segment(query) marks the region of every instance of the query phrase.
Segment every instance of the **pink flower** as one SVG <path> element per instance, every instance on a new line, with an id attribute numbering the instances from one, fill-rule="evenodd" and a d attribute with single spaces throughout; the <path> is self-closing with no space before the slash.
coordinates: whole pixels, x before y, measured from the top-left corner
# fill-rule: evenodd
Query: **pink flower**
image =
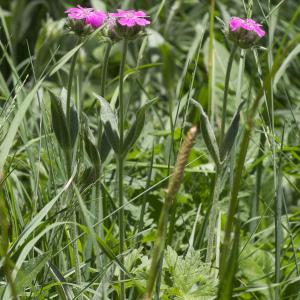
<path id="1" fill-rule="evenodd" d="M 103 25 L 107 17 L 106 13 L 105 13 L 101 11 L 93 11 L 95 12 L 91 12 L 87 17 L 86 16 L 85 23 L 90 25 L 94 28 L 97 28 Z"/>
<path id="2" fill-rule="evenodd" d="M 131 27 L 138 26 L 143 27 L 150 24 L 151 22 L 147 19 L 147 15 L 142 11 L 128 10 L 124 10 L 118 9 L 118 13 L 110 13 L 109 16 L 116 19 L 118 23 L 122 26 L 127 27 Z"/>
<path id="3" fill-rule="evenodd" d="M 65 11 L 65 13 L 67 13 L 69 18 L 78 20 L 83 19 L 85 20 L 89 15 L 91 13 L 94 11 L 92 8 L 84 8 L 79 5 L 77 7 L 73 8 L 71 8 Z"/>
<path id="4" fill-rule="evenodd" d="M 255 22 L 254 20 L 250 19 L 244 19 L 237 17 L 233 17 L 230 19 L 229 26 L 231 31 L 234 32 L 241 28 L 248 31 L 254 32 L 256 33 L 258 37 L 262 38 L 266 34 L 264 30 L 260 27 L 262 27 L 262 25 Z"/>
<path id="5" fill-rule="evenodd" d="M 107 14 L 101 11 L 95 10 L 92 8 L 84 8 L 78 5 L 78 6 L 74 8 L 70 8 L 64 12 L 68 14 L 68 18 L 76 20 L 82 20 L 88 25 L 92 26 L 93 28 L 97 28 L 103 25 L 107 17 Z"/>

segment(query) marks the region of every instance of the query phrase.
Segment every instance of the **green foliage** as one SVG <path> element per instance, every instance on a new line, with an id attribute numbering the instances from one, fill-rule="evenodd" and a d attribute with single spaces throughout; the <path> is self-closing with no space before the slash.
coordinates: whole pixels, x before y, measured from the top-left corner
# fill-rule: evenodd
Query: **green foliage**
<path id="1" fill-rule="evenodd" d="M 168 278 L 167 287 L 163 297 L 163 299 L 168 299 L 172 298 L 180 300 L 193 300 L 197 299 L 202 300 L 207 300 L 214 299 L 216 293 L 217 281 L 213 274 L 211 274 L 209 266 L 202 262 L 201 253 L 200 251 L 196 251 L 192 248 L 190 248 L 185 256 L 180 256 L 170 247 L 168 247 L 165 254 L 165 265 L 164 269 Z"/>

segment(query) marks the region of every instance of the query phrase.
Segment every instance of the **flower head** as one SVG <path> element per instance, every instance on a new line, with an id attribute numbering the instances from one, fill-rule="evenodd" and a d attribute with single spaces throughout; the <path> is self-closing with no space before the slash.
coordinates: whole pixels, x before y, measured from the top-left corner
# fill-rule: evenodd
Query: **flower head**
<path id="1" fill-rule="evenodd" d="M 143 27 L 150 24 L 151 22 L 147 19 L 147 15 L 142 11 L 128 10 L 121 10 L 119 9 L 117 13 L 110 13 L 109 15 L 114 18 L 116 18 L 117 22 L 122 26 L 129 27 L 139 26 Z"/>
<path id="2" fill-rule="evenodd" d="M 84 8 L 78 5 L 77 7 L 71 8 L 65 11 L 65 12 L 68 16 L 68 20 L 67 24 L 70 29 L 75 32 L 79 35 L 83 35 L 91 33 L 91 29 L 93 28 L 95 29 L 102 26 L 107 18 L 107 14 L 101 11 L 95 10 L 92 8 Z"/>
<path id="3" fill-rule="evenodd" d="M 90 13 L 94 11 L 92 8 L 84 8 L 79 5 L 77 7 L 71 8 L 65 11 L 66 14 L 68 14 L 68 16 L 70 19 L 74 19 L 78 20 L 85 19 L 89 16 Z"/>
<path id="4" fill-rule="evenodd" d="M 114 37 L 114 39 L 135 39 L 140 31 L 146 26 L 151 23 L 147 16 L 145 12 L 141 11 L 129 10 L 123 10 L 119 9 L 116 13 L 109 13 L 109 19 L 108 23 L 110 32 L 109 35 Z"/>
<path id="5" fill-rule="evenodd" d="M 266 33 L 263 29 L 261 24 L 256 23 L 254 20 L 247 18 L 249 19 L 244 19 L 237 17 L 232 17 L 229 22 L 230 37 L 242 48 L 248 48 L 253 46 L 260 38 L 264 37 Z"/>
<path id="6" fill-rule="evenodd" d="M 101 11 L 92 11 L 85 19 L 85 23 L 92 26 L 93 28 L 97 28 L 101 27 L 104 23 L 107 17 L 107 14 Z"/>

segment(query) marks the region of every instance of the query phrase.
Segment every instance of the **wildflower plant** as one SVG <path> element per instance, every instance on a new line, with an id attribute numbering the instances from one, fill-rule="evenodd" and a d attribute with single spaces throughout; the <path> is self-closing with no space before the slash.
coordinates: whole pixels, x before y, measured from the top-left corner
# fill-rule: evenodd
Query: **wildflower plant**
<path id="1" fill-rule="evenodd" d="M 108 32 L 108 36 L 112 38 L 108 43 L 106 48 L 101 75 L 101 95 L 95 94 L 99 102 L 100 106 L 97 117 L 99 121 L 96 138 L 93 136 L 87 125 L 85 131 L 85 148 L 95 168 L 97 178 L 101 177 L 101 166 L 104 159 L 102 148 L 102 138 L 104 138 L 114 152 L 117 166 L 116 196 L 119 201 L 119 247 L 120 263 L 124 266 L 125 232 L 124 205 L 124 190 L 123 185 L 124 171 L 124 167 L 126 156 L 137 140 L 143 128 L 146 111 L 154 101 L 150 101 L 140 108 L 136 115 L 136 119 L 129 130 L 126 133 L 125 126 L 124 95 L 124 77 L 128 47 L 129 41 L 136 39 L 142 30 L 151 23 L 145 12 L 132 10 L 119 10 L 115 13 L 107 13 L 89 8 L 85 8 L 79 6 L 65 10 L 68 17 L 69 26 L 79 35 L 79 43 L 84 34 L 89 34 L 98 28 L 103 26 Z M 105 87 L 106 77 L 109 61 L 109 56 L 113 43 L 122 40 L 123 45 L 122 50 L 122 57 L 119 72 L 119 96 L 117 117 L 114 111 L 105 97 Z M 72 83 L 78 50 L 73 57 L 70 70 L 66 106 L 66 123 L 71 122 L 71 97 Z M 98 218 L 103 219 L 103 206 L 101 203 L 101 188 L 96 188 L 96 196 L 99 201 L 98 209 L 96 210 Z M 123 268 L 120 272 L 120 299 L 125 299 L 125 274 Z M 70 150 L 66 151 L 69 163 L 69 170 L 71 170 L 72 155 Z M 59 116 L 64 114 L 61 108 L 59 112 L 53 118 L 54 129 L 56 126 L 55 121 Z M 55 130 L 59 141 L 61 135 L 60 130 Z M 77 265 L 77 280 L 80 281 L 79 268 Z M 103 230 L 99 228 L 98 233 L 100 237 L 103 236 Z"/>

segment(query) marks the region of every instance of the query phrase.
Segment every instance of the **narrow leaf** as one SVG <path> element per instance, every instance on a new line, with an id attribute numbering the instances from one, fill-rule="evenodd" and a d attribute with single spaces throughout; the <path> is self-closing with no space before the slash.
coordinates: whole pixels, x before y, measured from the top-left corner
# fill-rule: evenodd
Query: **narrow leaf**
<path id="1" fill-rule="evenodd" d="M 225 261 L 226 265 L 221 275 L 217 300 L 225 300 L 232 299 L 232 294 L 234 285 L 234 281 L 237 268 L 238 264 L 239 254 L 239 241 L 240 227 L 239 222 L 236 226 L 233 243 L 230 255 L 229 256 Z"/>
<path id="2" fill-rule="evenodd" d="M 221 163 L 219 152 L 219 148 L 217 143 L 216 138 L 210 123 L 207 116 L 204 111 L 201 105 L 196 101 L 192 99 L 191 101 L 200 111 L 201 116 L 200 114 L 201 121 L 200 125 L 205 144 L 206 144 L 207 148 L 211 155 L 216 165 L 219 166 Z"/>
<path id="3" fill-rule="evenodd" d="M 221 160 L 224 160 L 226 156 L 230 153 L 231 150 L 238 133 L 239 128 L 240 114 L 242 108 L 245 103 L 245 101 L 244 101 L 240 103 L 236 112 L 233 117 L 230 125 L 227 131 L 222 145 L 221 144 L 220 153 Z"/>
<path id="4" fill-rule="evenodd" d="M 157 101 L 157 99 L 154 99 L 145 104 L 138 110 L 136 118 L 132 126 L 129 130 L 125 138 L 124 144 L 124 148 L 122 150 L 122 154 L 125 155 L 128 153 L 137 140 L 141 133 L 143 129 L 145 121 L 145 114 L 147 110 L 153 103 Z"/>
<path id="5" fill-rule="evenodd" d="M 78 115 L 76 110 L 74 106 L 72 104 L 70 111 L 70 129 L 69 127 L 70 137 L 71 147 L 73 148 L 75 144 L 78 133 L 79 124 L 78 123 Z"/>
<path id="6" fill-rule="evenodd" d="M 100 155 L 97 148 L 95 144 L 95 140 L 88 126 L 86 126 L 84 134 L 85 148 L 88 155 L 91 161 L 95 167 L 99 167 L 100 165 Z"/>
<path id="7" fill-rule="evenodd" d="M 26 96 L 24 100 L 18 109 L 18 110 L 11 124 L 4 140 L 0 147 L 0 169 L 2 169 L 4 165 L 10 150 L 13 144 L 13 142 L 19 127 L 34 97 L 37 92 L 43 81 L 43 79 L 41 79 L 33 88 L 30 93 Z"/>
<path id="8" fill-rule="evenodd" d="M 111 146 L 105 132 L 104 133 L 103 135 L 102 135 L 100 147 L 99 151 L 100 151 L 101 162 L 103 163 L 106 159 L 112 147 Z"/>
<path id="9" fill-rule="evenodd" d="M 31 285 L 32 281 L 34 281 L 39 272 L 44 268 L 47 262 L 50 258 L 50 253 L 45 253 L 35 258 L 33 258 L 23 264 L 20 270 L 18 271 L 15 282 L 18 293 L 20 293 L 27 287 Z"/>
<path id="10" fill-rule="evenodd" d="M 62 149 L 66 150 L 71 148 L 71 140 L 69 132 L 67 125 L 67 122 L 65 114 L 62 105 L 61 101 L 57 98 L 57 96 L 52 93 L 50 93 L 51 97 L 51 113 L 53 130 L 58 141 L 58 142 Z"/>
<path id="11" fill-rule="evenodd" d="M 100 115 L 104 128 L 105 134 L 109 143 L 117 155 L 120 153 L 120 142 L 118 129 L 117 124 L 117 120 L 115 115 L 109 103 L 102 97 L 98 95 L 94 94 L 97 99 L 99 100 L 101 107 Z"/>

